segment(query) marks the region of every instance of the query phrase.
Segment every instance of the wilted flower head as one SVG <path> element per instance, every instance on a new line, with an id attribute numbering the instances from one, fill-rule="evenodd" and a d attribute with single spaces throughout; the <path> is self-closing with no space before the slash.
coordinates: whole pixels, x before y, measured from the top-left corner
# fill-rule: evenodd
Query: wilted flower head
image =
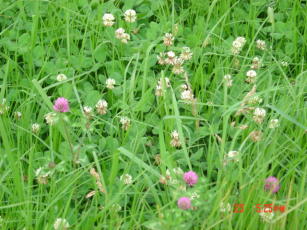
<path id="1" fill-rule="evenodd" d="M 255 122 L 261 124 L 263 121 L 266 114 L 266 110 L 261 108 L 255 108 L 253 119 Z"/>
<path id="2" fill-rule="evenodd" d="M 100 192 L 104 193 L 106 192 L 101 182 L 101 178 L 99 174 L 95 169 L 96 168 L 91 168 L 90 170 L 90 174 L 95 178 L 96 184 Z"/>
<path id="3" fill-rule="evenodd" d="M 58 82 L 64 81 L 67 80 L 67 76 L 64 74 L 58 74 L 56 78 Z"/>
<path id="4" fill-rule="evenodd" d="M 268 177 L 265 181 L 265 185 L 264 187 L 266 191 L 271 191 L 269 192 L 275 193 L 279 191 L 280 187 L 279 181 L 276 177 L 272 176 Z"/>
<path id="5" fill-rule="evenodd" d="M 67 99 L 63 97 L 59 97 L 55 102 L 53 107 L 55 111 L 60 112 L 69 112 L 69 103 Z"/>
<path id="6" fill-rule="evenodd" d="M 180 58 L 183 60 L 189 60 L 191 59 L 193 54 L 190 49 L 189 47 L 184 47 L 183 46 L 182 51 L 180 55 Z"/>
<path id="7" fill-rule="evenodd" d="M 67 230 L 70 226 L 67 220 L 63 218 L 57 218 L 53 225 L 55 230 Z"/>
<path id="8" fill-rule="evenodd" d="M 177 130 L 174 130 L 171 134 L 171 143 L 170 141 L 171 146 L 176 147 L 180 147 L 181 145 L 179 137 L 179 132 L 178 134 Z"/>
<path id="9" fill-rule="evenodd" d="M 266 49 L 266 45 L 265 41 L 258 39 L 256 42 L 256 47 L 261 50 L 265 50 Z"/>
<path id="10" fill-rule="evenodd" d="M 100 100 L 97 102 L 95 107 L 96 107 L 97 112 L 101 115 L 103 115 L 107 113 L 107 110 L 108 104 L 105 100 L 101 99 L 103 100 Z"/>
<path id="11" fill-rule="evenodd" d="M 262 64 L 260 59 L 258 57 L 254 57 L 252 61 L 252 63 L 251 68 L 254 69 L 259 69 L 260 68 Z"/>
<path id="12" fill-rule="evenodd" d="M 198 177 L 196 173 L 192 171 L 190 171 L 185 173 L 184 172 L 183 178 L 186 183 L 191 186 L 192 186 L 197 183 L 198 179 Z"/>
<path id="13" fill-rule="evenodd" d="M 173 45 L 173 42 L 174 38 L 172 34 L 171 33 L 167 33 L 165 34 L 163 39 L 164 43 L 165 46 L 169 46 Z"/>
<path id="14" fill-rule="evenodd" d="M 116 83 L 115 79 L 109 78 L 106 80 L 106 87 L 109 89 L 114 89 L 114 86 Z"/>
<path id="15" fill-rule="evenodd" d="M 48 113 L 44 116 L 47 124 L 50 125 L 54 125 L 58 120 L 57 114 L 53 112 L 49 112 L 51 113 Z"/>
<path id="16" fill-rule="evenodd" d="M 121 180 L 124 184 L 128 185 L 132 184 L 132 176 L 129 174 L 123 174 L 120 178 L 120 182 Z"/>
<path id="17" fill-rule="evenodd" d="M 186 197 L 181 197 L 177 202 L 178 207 L 183 210 L 187 210 L 191 208 L 191 202 L 190 198 Z"/>
<path id="18" fill-rule="evenodd" d="M 110 27 L 115 23 L 114 21 L 115 19 L 113 15 L 109 13 L 105 13 L 107 14 L 104 14 L 102 19 L 103 21 L 104 26 Z"/>
<path id="19" fill-rule="evenodd" d="M 250 139 L 254 142 L 257 142 L 261 141 L 262 137 L 262 132 L 260 131 L 252 131 L 249 135 Z"/>
<path id="20" fill-rule="evenodd" d="M 254 83 L 256 81 L 256 77 L 257 75 L 256 71 L 252 70 L 249 70 L 248 72 L 247 70 L 246 77 L 247 75 L 246 82 L 250 83 Z"/>
<path id="21" fill-rule="evenodd" d="M 130 120 L 128 117 L 121 117 L 120 122 L 122 125 L 122 129 L 124 130 L 128 130 L 128 129 L 130 126 L 131 121 Z"/>
<path id="22" fill-rule="evenodd" d="M 135 10 L 131 9 L 127 10 L 126 10 L 124 14 L 125 20 L 127 22 L 131 23 L 135 22 L 137 17 L 136 14 Z"/>
<path id="23" fill-rule="evenodd" d="M 38 132 L 39 134 L 40 129 L 40 125 L 37 123 L 33 123 L 31 127 L 33 133 L 37 134 Z"/>
<path id="24" fill-rule="evenodd" d="M 229 74 L 228 74 L 224 76 L 224 80 L 226 84 L 227 87 L 231 87 L 232 85 L 233 79 L 232 81 L 232 76 Z"/>

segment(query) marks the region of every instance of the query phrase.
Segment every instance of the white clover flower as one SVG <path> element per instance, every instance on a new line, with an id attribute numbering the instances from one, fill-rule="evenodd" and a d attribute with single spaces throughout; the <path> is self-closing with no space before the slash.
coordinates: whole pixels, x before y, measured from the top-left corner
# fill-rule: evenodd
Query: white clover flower
<path id="1" fill-rule="evenodd" d="M 118 204 L 116 203 L 117 204 L 112 204 L 111 209 L 117 212 L 121 211 L 122 207 Z"/>
<path id="2" fill-rule="evenodd" d="M 66 75 L 61 73 L 62 74 L 58 74 L 56 78 L 57 81 L 59 82 L 67 80 L 67 76 Z"/>
<path id="3" fill-rule="evenodd" d="M 253 119 L 255 122 L 261 124 L 263 121 L 266 114 L 266 110 L 261 108 L 255 108 Z"/>
<path id="4" fill-rule="evenodd" d="M 96 107 L 97 112 L 101 115 L 103 115 L 107 113 L 107 109 L 108 105 L 107 101 L 106 101 L 102 99 L 103 100 L 100 100 L 97 102 L 95 107 Z"/>
<path id="5" fill-rule="evenodd" d="M 176 167 L 178 168 L 174 168 L 173 171 L 176 175 L 183 175 L 184 172 L 183 171 L 180 167 Z"/>
<path id="6" fill-rule="evenodd" d="M 274 213 L 272 212 L 263 212 L 265 211 L 259 213 L 259 214 L 262 220 L 262 221 L 266 222 L 271 223 L 271 222 L 274 217 Z"/>
<path id="7" fill-rule="evenodd" d="M 166 56 L 166 53 L 162 52 L 161 51 L 159 55 L 157 55 L 158 63 L 158 64 L 163 65 L 167 64 L 165 60 Z"/>
<path id="8" fill-rule="evenodd" d="M 106 87 L 109 89 L 114 89 L 114 86 L 116 83 L 115 79 L 109 78 L 106 80 Z"/>
<path id="9" fill-rule="evenodd" d="M 83 109 L 85 115 L 87 116 L 91 116 L 91 115 L 93 108 L 89 106 L 84 106 Z"/>
<path id="10" fill-rule="evenodd" d="M 136 21 L 137 16 L 135 10 L 131 9 L 127 10 L 126 10 L 124 14 L 125 20 L 127 22 L 132 23 Z"/>
<path id="11" fill-rule="evenodd" d="M 0 105 L 0 115 L 1 115 L 8 111 L 9 110 L 9 106 L 6 105 L 6 99 L 4 98 L 3 97 L 2 102 Z"/>
<path id="12" fill-rule="evenodd" d="M 172 71 L 173 73 L 177 75 L 182 73 L 184 72 L 184 68 L 182 67 L 183 61 L 181 58 L 176 58 L 178 57 L 174 58 L 173 66 Z"/>
<path id="13" fill-rule="evenodd" d="M 155 91 L 155 95 L 158 97 L 159 97 L 163 95 L 163 90 L 162 86 L 158 84 L 156 87 Z"/>
<path id="14" fill-rule="evenodd" d="M 230 203 L 226 203 L 226 204 L 222 202 L 220 204 L 220 212 L 224 212 L 223 213 L 227 212 L 231 212 L 231 207 Z"/>
<path id="15" fill-rule="evenodd" d="M 188 89 L 186 90 L 184 90 L 181 94 L 181 99 L 187 101 L 191 101 L 195 98 L 194 97 L 192 90 Z"/>
<path id="16" fill-rule="evenodd" d="M 122 37 L 121 42 L 127 44 L 130 39 L 130 35 L 126 33 L 124 33 Z"/>
<path id="17" fill-rule="evenodd" d="M 180 147 L 181 145 L 179 138 L 179 134 L 177 130 L 174 130 L 173 132 L 172 130 L 171 137 L 172 138 L 170 144 L 172 145 L 170 146 L 176 147 Z"/>
<path id="18" fill-rule="evenodd" d="M 172 51 L 168 51 L 166 54 L 167 58 L 164 60 L 166 64 L 173 65 L 174 65 L 175 60 L 176 56 L 174 52 Z"/>
<path id="19" fill-rule="evenodd" d="M 170 181 L 169 179 L 171 185 L 175 185 L 179 184 L 179 181 L 177 179 L 171 178 L 170 177 Z"/>
<path id="20" fill-rule="evenodd" d="M 271 129 L 273 129 L 279 127 L 279 120 L 277 119 L 271 119 L 269 122 L 269 126 L 267 126 Z"/>
<path id="21" fill-rule="evenodd" d="M 63 218 L 57 218 L 56 221 L 55 221 L 53 226 L 55 230 L 67 230 L 70 226 L 67 220 Z"/>
<path id="22" fill-rule="evenodd" d="M 37 134 L 38 132 L 39 134 L 40 129 L 40 125 L 37 123 L 33 123 L 31 127 L 33 133 Z"/>
<path id="23" fill-rule="evenodd" d="M 266 49 L 266 45 L 265 41 L 258 39 L 256 42 L 256 47 L 261 50 L 265 50 Z"/>
<path id="24" fill-rule="evenodd" d="M 240 36 L 235 39 L 240 43 L 242 47 L 245 45 L 246 41 L 247 40 L 243 37 Z"/>
<path id="25" fill-rule="evenodd" d="M 249 70 L 248 72 L 247 70 L 246 77 L 247 75 L 246 82 L 250 83 L 254 83 L 256 81 L 256 77 L 257 75 L 256 71 L 252 70 Z"/>
<path id="26" fill-rule="evenodd" d="M 58 121 L 58 117 L 56 113 L 55 112 L 52 112 L 48 113 L 44 116 L 47 124 L 49 125 L 53 125 Z"/>
<path id="27" fill-rule="evenodd" d="M 185 83 L 183 84 L 179 87 L 183 90 L 188 90 L 189 88 L 189 86 Z"/>
<path id="28" fill-rule="evenodd" d="M 183 60 L 189 60 L 191 59 L 193 54 L 190 49 L 189 47 L 184 47 L 183 46 L 182 51 L 180 55 L 180 58 Z"/>
<path id="29" fill-rule="evenodd" d="M 118 39 L 122 39 L 125 33 L 125 30 L 122 28 L 117 28 L 119 29 L 115 30 L 115 37 Z"/>
<path id="30" fill-rule="evenodd" d="M 132 182 L 132 176 L 129 174 L 123 174 L 120 178 L 120 182 L 121 180 L 124 184 L 128 185 L 132 184 L 133 180 Z"/>
<path id="31" fill-rule="evenodd" d="M 231 158 L 236 158 L 237 157 L 239 152 L 237 151 L 229 151 L 227 155 L 229 159 L 230 158 L 233 159 Z"/>
<path id="32" fill-rule="evenodd" d="M 191 200 L 199 199 L 200 197 L 200 196 L 197 192 L 193 192 L 191 195 Z"/>
<path id="33" fill-rule="evenodd" d="M 23 114 L 19 111 L 16 111 L 15 114 L 15 118 L 17 119 L 21 119 L 22 115 Z"/>
<path id="34" fill-rule="evenodd" d="M 226 84 L 227 87 L 231 87 L 232 85 L 233 79 L 232 81 L 232 76 L 229 74 L 228 74 L 224 76 L 224 80 Z"/>
<path id="35" fill-rule="evenodd" d="M 289 63 L 285 61 L 281 61 L 281 65 L 284 67 L 286 67 L 290 64 Z"/>
<path id="36" fill-rule="evenodd" d="M 131 122 L 129 118 L 127 117 L 121 117 L 120 122 L 122 125 L 122 129 L 124 130 L 128 130 L 128 129 L 130 126 Z"/>
<path id="37" fill-rule="evenodd" d="M 234 55 L 236 55 L 240 53 L 246 42 L 246 39 L 243 37 L 238 37 L 233 41 L 232 45 L 232 49 L 231 50 Z"/>
<path id="38" fill-rule="evenodd" d="M 169 78 L 165 77 L 164 78 L 160 78 L 158 81 L 158 85 L 163 86 L 163 83 L 167 89 L 168 88 L 172 85 L 170 85 L 170 81 Z"/>
<path id="39" fill-rule="evenodd" d="M 113 26 L 114 22 L 115 23 L 114 21 L 115 19 L 113 15 L 109 13 L 105 13 L 107 14 L 104 14 L 102 18 L 104 26 L 110 27 Z"/>
<path id="40" fill-rule="evenodd" d="M 173 45 L 174 38 L 172 34 L 171 33 L 167 33 L 165 34 L 163 39 L 164 43 L 165 46 L 169 46 Z"/>
<path id="41" fill-rule="evenodd" d="M 223 165 L 225 166 L 230 162 L 232 161 L 237 162 L 239 161 L 238 156 L 239 152 L 237 151 L 229 151 L 225 157 L 224 156 Z"/>

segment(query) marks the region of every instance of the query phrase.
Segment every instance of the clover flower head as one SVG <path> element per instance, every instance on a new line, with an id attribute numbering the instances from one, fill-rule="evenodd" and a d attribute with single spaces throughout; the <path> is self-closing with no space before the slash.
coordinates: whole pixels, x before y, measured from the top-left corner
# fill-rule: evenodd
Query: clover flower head
<path id="1" fill-rule="evenodd" d="M 63 218 L 57 218 L 53 225 L 55 230 L 67 230 L 70 226 L 67 220 Z"/>
<path id="2" fill-rule="evenodd" d="M 116 83 L 115 79 L 111 78 L 108 78 L 106 81 L 106 87 L 109 89 L 114 89 L 114 86 Z"/>
<path id="3" fill-rule="evenodd" d="M 178 199 L 177 204 L 180 209 L 185 210 L 191 209 L 191 202 L 190 198 L 186 197 L 182 197 Z"/>
<path id="4" fill-rule="evenodd" d="M 67 99 L 63 97 L 58 97 L 60 98 L 57 98 L 54 104 L 53 109 L 58 112 L 69 112 L 70 108 L 69 107 L 69 103 Z"/>
<path id="5" fill-rule="evenodd" d="M 271 176 L 269 177 L 265 180 L 264 190 L 265 189 L 266 191 L 270 191 L 271 193 L 275 193 L 279 191 L 280 187 L 279 181 L 276 177 L 272 176 Z"/>
<path id="6" fill-rule="evenodd" d="M 191 186 L 192 186 L 198 182 L 198 176 L 194 171 L 190 171 L 185 173 L 184 172 L 183 178 L 186 183 Z"/>
<path id="7" fill-rule="evenodd" d="M 62 74 L 58 74 L 56 78 L 58 82 L 61 82 L 67 80 L 67 76 L 65 74 L 61 73 Z"/>
<path id="8" fill-rule="evenodd" d="M 131 23 L 135 22 L 137 18 L 136 11 L 132 9 L 129 9 L 125 11 L 124 15 L 125 21 Z"/>
<path id="9" fill-rule="evenodd" d="M 112 14 L 108 13 L 107 13 L 103 15 L 102 19 L 104 26 L 109 27 L 113 26 L 115 18 Z"/>

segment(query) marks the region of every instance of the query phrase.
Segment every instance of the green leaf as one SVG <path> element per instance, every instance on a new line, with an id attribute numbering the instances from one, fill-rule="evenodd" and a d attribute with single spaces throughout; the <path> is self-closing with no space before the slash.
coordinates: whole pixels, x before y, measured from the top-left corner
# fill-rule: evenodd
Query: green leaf
<path id="1" fill-rule="evenodd" d="M 96 48 L 94 52 L 94 55 L 95 59 L 99 62 L 104 62 L 106 58 L 107 51 L 105 46 L 101 45 L 97 47 Z"/>

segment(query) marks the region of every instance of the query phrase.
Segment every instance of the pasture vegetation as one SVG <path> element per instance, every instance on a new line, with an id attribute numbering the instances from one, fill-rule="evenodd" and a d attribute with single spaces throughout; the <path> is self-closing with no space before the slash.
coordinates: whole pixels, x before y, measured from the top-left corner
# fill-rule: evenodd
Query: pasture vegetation
<path id="1" fill-rule="evenodd" d="M 242 0 L 111 0 L 2 0 L 0 6 L 0 63 L 0 114 L 0 199 L 0 229 L 151 229 L 155 230 L 182 229 L 307 229 L 306 181 L 307 177 L 306 150 L 306 110 L 304 98 L 307 84 L 306 71 L 307 12 L 306 1 L 292 0 L 269 1 L 263 0 L 246 1 Z M 272 212 L 263 204 L 272 204 Z"/>

